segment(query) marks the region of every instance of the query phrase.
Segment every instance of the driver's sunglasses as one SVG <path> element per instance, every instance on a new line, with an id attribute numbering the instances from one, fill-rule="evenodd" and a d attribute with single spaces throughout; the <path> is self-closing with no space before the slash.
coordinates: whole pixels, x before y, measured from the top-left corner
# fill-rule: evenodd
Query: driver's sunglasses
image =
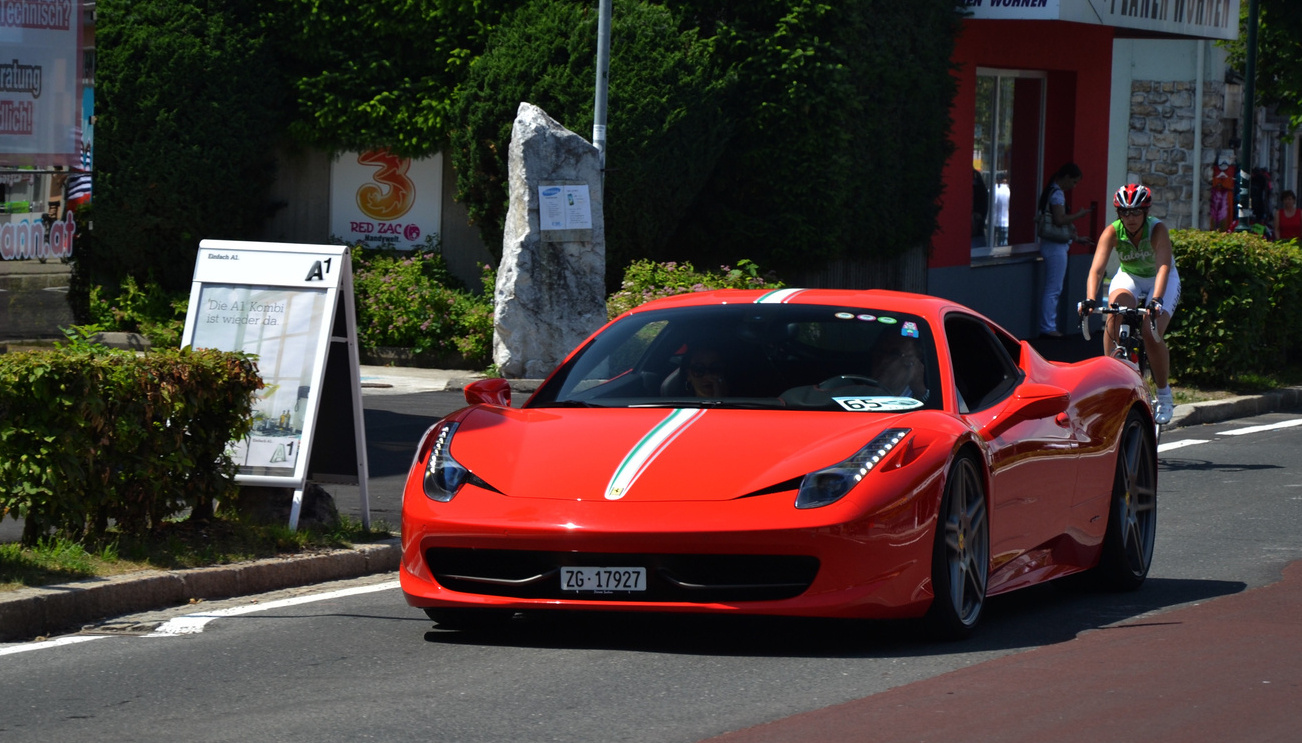
<path id="1" fill-rule="evenodd" d="M 1126 217 L 1141 216 L 1145 213 L 1145 210 L 1140 208 L 1131 209 L 1119 208 L 1117 211 L 1118 216 L 1124 218 Z"/>
<path id="2" fill-rule="evenodd" d="M 718 376 L 722 375 L 725 370 L 723 364 L 708 364 L 696 363 L 689 366 L 689 372 L 696 376 L 703 376 L 708 374 Z"/>

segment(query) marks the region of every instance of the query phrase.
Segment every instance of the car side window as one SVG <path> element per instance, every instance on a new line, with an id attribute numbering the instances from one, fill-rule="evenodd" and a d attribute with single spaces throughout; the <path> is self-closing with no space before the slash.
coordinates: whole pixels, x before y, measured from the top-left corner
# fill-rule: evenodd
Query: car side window
<path id="1" fill-rule="evenodd" d="M 973 412 L 987 408 L 1008 396 L 1021 379 L 1021 373 L 1007 349 L 984 322 L 974 317 L 955 313 L 948 316 L 945 321 L 946 340 L 953 369 L 955 387 L 960 401 L 960 412 Z"/>

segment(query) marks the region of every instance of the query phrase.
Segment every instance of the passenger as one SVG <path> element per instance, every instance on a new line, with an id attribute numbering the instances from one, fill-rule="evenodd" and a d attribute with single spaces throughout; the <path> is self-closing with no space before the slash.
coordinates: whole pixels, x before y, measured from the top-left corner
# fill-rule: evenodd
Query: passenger
<path id="1" fill-rule="evenodd" d="M 872 377 L 890 394 L 903 397 L 911 397 L 926 403 L 929 398 L 929 390 L 925 376 L 926 367 L 923 359 L 921 341 L 916 338 L 891 332 L 882 333 L 876 342 L 871 353 Z"/>

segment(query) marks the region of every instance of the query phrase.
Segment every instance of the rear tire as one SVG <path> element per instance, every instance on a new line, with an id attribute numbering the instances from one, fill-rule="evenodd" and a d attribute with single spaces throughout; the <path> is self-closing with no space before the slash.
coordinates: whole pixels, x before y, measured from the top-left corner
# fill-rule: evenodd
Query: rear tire
<path id="1" fill-rule="evenodd" d="M 1138 589 L 1145 580 L 1150 567 L 1154 548 L 1157 510 L 1157 470 L 1156 437 L 1152 424 L 1138 411 L 1131 411 L 1121 433 L 1108 523 L 1099 564 L 1090 571 L 1100 588 L 1116 591 L 1128 591 Z"/>
<path id="2" fill-rule="evenodd" d="M 978 462 L 969 454 L 962 454 L 951 464 L 937 521 L 932 560 L 932 583 L 935 596 L 925 619 L 929 633 L 938 639 L 955 640 L 970 636 L 979 622 L 985 604 L 990 555 L 986 493 Z"/>
<path id="3" fill-rule="evenodd" d="M 503 626 L 511 620 L 516 612 L 505 609 L 464 608 L 426 608 L 424 613 L 442 629 L 467 631 L 474 630 L 490 629 Z"/>

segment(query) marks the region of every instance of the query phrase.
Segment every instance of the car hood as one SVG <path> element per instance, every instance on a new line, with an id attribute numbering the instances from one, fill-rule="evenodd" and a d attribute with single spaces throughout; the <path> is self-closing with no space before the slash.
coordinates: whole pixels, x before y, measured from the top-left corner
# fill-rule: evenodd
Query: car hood
<path id="1" fill-rule="evenodd" d="M 576 500 L 674 501 L 730 500 L 770 489 L 795 489 L 803 474 L 838 463 L 863 447 L 885 428 L 899 427 L 901 415 L 812 411 L 644 408 L 626 409 L 516 409 L 484 405 L 466 412 L 451 443 L 451 455 L 488 485 L 510 497 Z"/>

